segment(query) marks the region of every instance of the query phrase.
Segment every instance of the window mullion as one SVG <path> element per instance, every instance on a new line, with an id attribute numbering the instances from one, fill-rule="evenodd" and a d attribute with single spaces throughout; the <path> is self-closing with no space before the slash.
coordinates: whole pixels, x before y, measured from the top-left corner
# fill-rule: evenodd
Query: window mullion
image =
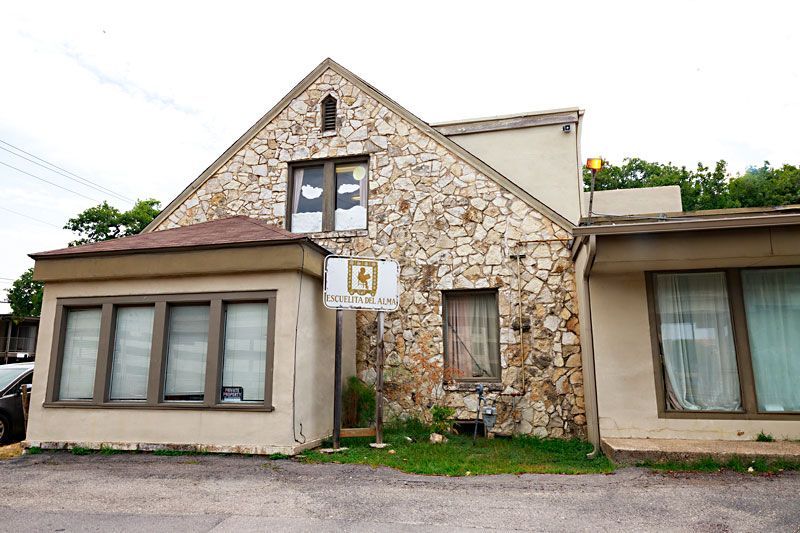
<path id="1" fill-rule="evenodd" d="M 217 403 L 219 394 L 220 375 L 222 354 L 221 345 L 223 321 L 223 303 L 221 299 L 215 299 L 210 302 L 208 344 L 204 402 L 205 406 L 212 406 Z"/>
<path id="2" fill-rule="evenodd" d="M 753 414 L 757 413 L 757 406 L 754 377 L 752 367 L 749 339 L 745 314 L 744 300 L 741 279 L 741 271 L 737 269 L 728 269 L 726 272 L 732 317 L 738 369 L 743 406 L 746 412 Z"/>
<path id="3" fill-rule="evenodd" d="M 166 301 L 160 301 L 155 303 L 153 328 L 151 349 L 150 354 L 150 363 L 148 371 L 148 379 L 147 398 L 146 403 L 149 405 L 157 405 L 161 400 L 162 389 L 163 385 L 164 367 L 163 368 L 167 326 L 167 305 Z"/>
<path id="4" fill-rule="evenodd" d="M 93 403 L 102 403 L 108 400 L 108 388 L 110 377 L 110 359 L 112 351 L 114 320 L 114 305 L 110 303 L 106 303 L 102 305 L 99 341 L 95 377 Z"/>
<path id="5" fill-rule="evenodd" d="M 334 220 L 336 192 L 335 189 L 335 165 L 331 160 L 324 163 L 323 186 L 323 231 L 334 231 Z"/>

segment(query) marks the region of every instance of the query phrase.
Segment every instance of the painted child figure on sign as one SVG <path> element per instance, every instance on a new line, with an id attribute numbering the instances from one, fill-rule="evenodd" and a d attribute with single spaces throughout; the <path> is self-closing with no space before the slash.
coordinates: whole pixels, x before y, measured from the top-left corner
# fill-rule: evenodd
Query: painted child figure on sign
<path id="1" fill-rule="evenodd" d="M 365 289 L 369 288 L 368 282 L 369 282 L 371 275 L 366 272 L 366 268 L 362 266 L 359 271 L 357 277 L 359 285 Z"/>

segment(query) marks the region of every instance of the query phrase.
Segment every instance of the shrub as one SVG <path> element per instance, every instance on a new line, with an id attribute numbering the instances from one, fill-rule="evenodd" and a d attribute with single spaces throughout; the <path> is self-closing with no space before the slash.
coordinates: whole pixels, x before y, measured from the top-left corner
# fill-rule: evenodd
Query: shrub
<path id="1" fill-rule="evenodd" d="M 452 418 L 455 413 L 454 408 L 438 405 L 434 405 L 430 410 L 431 417 L 432 419 L 431 430 L 437 433 L 445 433 L 451 431 L 453 424 Z"/>
<path id="2" fill-rule="evenodd" d="M 756 436 L 756 441 L 761 442 L 772 442 L 776 439 L 770 434 L 766 434 L 762 431 Z"/>
<path id="3" fill-rule="evenodd" d="M 374 388 L 368 385 L 355 376 L 351 376 L 348 380 L 345 388 L 342 394 L 343 402 L 343 427 L 368 427 L 372 425 L 374 421 L 375 409 L 375 392 Z"/>

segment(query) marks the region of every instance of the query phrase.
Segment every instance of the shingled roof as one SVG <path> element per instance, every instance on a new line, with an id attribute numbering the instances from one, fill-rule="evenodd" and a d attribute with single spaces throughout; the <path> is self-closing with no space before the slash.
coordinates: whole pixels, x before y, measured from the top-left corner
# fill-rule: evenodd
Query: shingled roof
<path id="1" fill-rule="evenodd" d="M 297 243 L 306 243 L 328 256 L 331 252 L 302 234 L 294 233 L 263 221 L 245 216 L 235 216 L 227 218 L 171 229 L 164 230 L 66 248 L 30 254 L 30 257 L 36 260 L 40 259 L 93 256 L 98 255 L 116 255 L 151 252 L 182 251 L 189 249 L 202 249 Z"/>

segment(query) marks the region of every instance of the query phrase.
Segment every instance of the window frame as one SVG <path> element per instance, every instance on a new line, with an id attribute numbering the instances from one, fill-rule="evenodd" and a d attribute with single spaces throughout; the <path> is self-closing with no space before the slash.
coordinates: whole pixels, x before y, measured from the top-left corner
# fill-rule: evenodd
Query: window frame
<path id="1" fill-rule="evenodd" d="M 764 266 L 741 268 L 720 268 L 646 271 L 645 276 L 655 388 L 658 413 L 658 418 L 671 419 L 776 420 L 800 420 L 800 412 L 764 412 L 758 410 L 757 395 L 754 378 L 741 275 L 743 270 L 759 270 L 787 268 L 800 268 L 794 265 Z M 655 276 L 659 274 L 698 273 L 721 273 L 725 274 L 727 296 L 732 325 L 742 407 L 742 411 L 700 411 L 667 409 L 664 368 L 660 336 L 660 319 L 656 302 L 655 285 Z"/>
<path id="2" fill-rule="evenodd" d="M 456 295 L 475 294 L 493 294 L 495 297 L 495 302 L 497 306 L 497 312 L 496 331 L 497 335 L 496 354 L 494 354 L 497 360 L 500 376 L 489 378 L 461 377 L 445 377 L 442 381 L 446 384 L 460 384 L 462 383 L 473 384 L 483 383 L 490 384 L 502 383 L 502 366 L 500 334 L 499 289 L 495 288 L 488 288 L 472 289 L 466 288 L 464 289 L 450 289 L 441 291 L 442 299 L 441 303 L 442 309 L 441 316 L 442 314 L 443 346 L 442 354 L 443 356 L 443 368 L 445 373 L 453 366 L 448 364 L 450 358 L 448 356 L 448 307 L 447 302 L 448 296 Z"/>
<path id="3" fill-rule="evenodd" d="M 277 290 L 256 291 L 144 295 L 109 297 L 57 298 L 52 346 L 44 407 L 56 407 L 140 409 L 179 409 L 273 411 L 272 398 Z M 226 303 L 266 302 L 268 306 L 267 345 L 267 357 L 265 371 L 264 400 L 257 402 L 221 402 L 221 392 L 223 351 L 224 309 Z M 204 396 L 203 401 L 164 401 L 169 305 L 209 305 L 209 327 Z M 149 363 L 146 400 L 110 400 L 110 393 L 115 324 L 117 307 L 154 306 L 154 319 Z M 59 386 L 62 366 L 66 319 L 69 309 L 101 308 L 100 333 L 92 401 L 59 399 Z"/>
<path id="4" fill-rule="evenodd" d="M 367 180 L 367 190 L 369 195 L 370 183 L 370 157 L 363 155 L 323 159 L 318 159 L 290 162 L 288 166 L 288 176 L 287 205 L 285 226 L 287 230 L 292 231 L 292 216 L 294 212 L 294 190 L 295 184 L 294 173 L 296 169 L 323 166 L 323 206 L 322 227 L 319 232 L 309 232 L 305 234 L 324 233 L 339 233 L 357 231 L 366 231 L 369 226 L 369 196 L 366 200 L 367 223 L 364 228 L 341 230 L 335 230 L 336 190 L 336 178 L 335 169 L 337 165 L 346 164 L 362 163 L 366 165 L 367 174 L 363 179 Z"/>

